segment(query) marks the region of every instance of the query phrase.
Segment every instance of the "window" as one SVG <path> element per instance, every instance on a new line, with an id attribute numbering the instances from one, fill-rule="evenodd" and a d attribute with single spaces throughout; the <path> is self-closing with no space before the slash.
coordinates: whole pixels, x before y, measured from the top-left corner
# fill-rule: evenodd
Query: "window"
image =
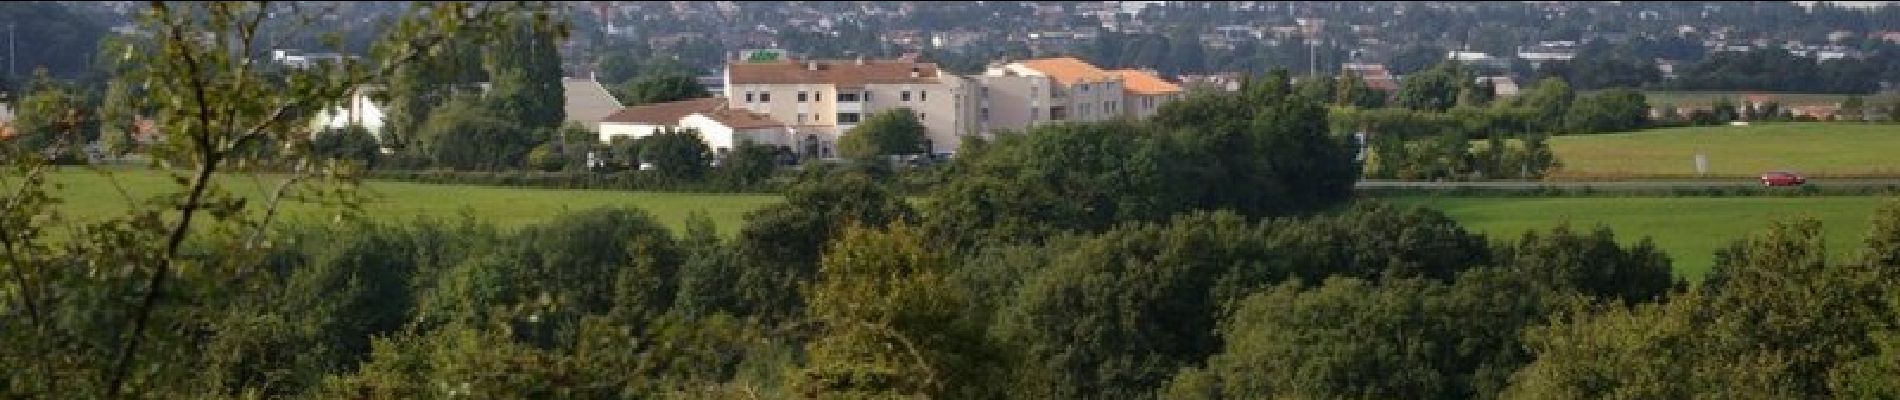
<path id="1" fill-rule="evenodd" d="M 919 91 L 919 101 L 927 101 L 927 91 Z"/>
<path id="2" fill-rule="evenodd" d="M 767 92 L 763 92 L 759 93 L 760 101 L 763 102 L 771 102 L 771 94 L 768 90 Z"/>
<path id="3" fill-rule="evenodd" d="M 1114 113 L 1116 110 L 1116 101 L 1108 101 L 1104 103 L 1103 111 L 1106 113 Z"/>
<path id="4" fill-rule="evenodd" d="M 867 90 L 868 91 L 863 92 L 863 101 L 867 102 L 872 101 L 872 92 Z"/>
<path id="5" fill-rule="evenodd" d="M 989 112 L 988 108 L 979 108 L 979 119 L 983 121 L 988 121 L 989 117 Z"/>
<path id="6" fill-rule="evenodd" d="M 1151 96 L 1142 98 L 1143 108 L 1154 108 L 1154 100 Z"/>
<path id="7" fill-rule="evenodd" d="M 860 97 L 858 93 L 852 92 L 839 92 L 837 97 L 837 101 L 842 102 L 855 102 L 860 101 Z"/>
<path id="8" fill-rule="evenodd" d="M 1066 108 L 1058 106 L 1059 107 L 1051 107 L 1049 119 L 1052 121 L 1061 121 L 1066 119 L 1067 115 Z"/>
<path id="9" fill-rule="evenodd" d="M 918 119 L 920 122 L 926 120 L 927 120 L 927 114 L 923 113 L 919 113 L 918 115 Z"/>
<path id="10" fill-rule="evenodd" d="M 755 92 L 747 91 L 745 94 L 745 102 L 750 103 L 755 102 Z"/>
<path id="11" fill-rule="evenodd" d="M 843 124 L 854 124 L 859 122 L 861 115 L 858 113 L 837 113 L 837 122 Z"/>
<path id="12" fill-rule="evenodd" d="M 989 87 L 979 87 L 979 97 L 983 99 L 989 99 Z"/>
<path id="13" fill-rule="evenodd" d="M 812 101 L 816 102 L 823 101 L 822 98 L 822 91 L 814 91 L 812 94 Z"/>
<path id="14" fill-rule="evenodd" d="M 811 118 L 815 121 L 822 121 L 822 114 L 813 114 Z"/>
<path id="15" fill-rule="evenodd" d="M 906 102 L 911 101 L 911 91 L 901 91 L 900 94 L 900 101 Z"/>
<path id="16" fill-rule="evenodd" d="M 796 102 L 803 103 L 808 101 L 808 93 L 805 91 L 798 91 L 796 94 Z"/>
<path id="17" fill-rule="evenodd" d="M 797 123 L 803 125 L 806 121 L 806 114 L 802 113 L 798 113 L 797 115 L 796 113 L 796 119 Z"/>

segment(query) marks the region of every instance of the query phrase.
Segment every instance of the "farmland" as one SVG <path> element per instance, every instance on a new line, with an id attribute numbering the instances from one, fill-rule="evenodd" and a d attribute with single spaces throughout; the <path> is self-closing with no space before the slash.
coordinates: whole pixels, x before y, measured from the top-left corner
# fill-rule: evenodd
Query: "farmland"
<path id="1" fill-rule="evenodd" d="M 1764 171 L 1782 169 L 1798 171 L 1813 177 L 1900 176 L 1900 159 L 1893 156 L 1900 147 L 1900 125 L 1853 123 L 1764 123 L 1747 126 L 1710 126 L 1656 129 L 1629 133 L 1561 136 L 1551 139 L 1550 144 L 1563 166 L 1551 174 L 1556 178 L 1595 177 L 1630 177 L 1653 176 L 1687 177 L 1696 175 L 1695 154 L 1707 154 L 1710 177 L 1735 177 L 1754 176 Z"/>
<path id="2" fill-rule="evenodd" d="M 1398 205 L 1428 207 L 1442 211 L 1471 230 L 1488 234 L 1494 240 L 1515 239 L 1528 229 L 1546 230 L 1567 221 L 1575 228 L 1587 230 L 1599 225 L 1611 227 L 1621 242 L 1634 243 L 1647 236 L 1672 257 L 1678 276 L 1696 279 L 1706 274 L 1713 263 L 1715 250 L 1768 226 L 1770 221 L 1812 217 L 1822 222 L 1831 256 L 1842 257 L 1854 254 L 1868 228 L 1872 212 L 1884 202 L 1900 200 L 1859 196 L 1825 197 L 1741 197 L 1719 198 L 1677 197 L 1589 198 L 1556 197 L 1552 198 L 1468 198 L 1419 196 L 1384 199 Z"/>
<path id="3" fill-rule="evenodd" d="M 1828 239 L 1836 253 L 1844 256 L 1861 238 L 1872 210 L 1886 199 L 1866 196 L 1803 197 L 1533 198 L 1478 198 L 1405 196 L 1379 199 L 1406 206 L 1423 206 L 1441 210 L 1471 229 L 1499 239 L 1515 238 L 1528 229 L 1547 229 L 1567 220 L 1580 229 L 1603 224 L 1615 229 L 1620 240 L 1632 242 L 1649 235 L 1676 261 L 1677 272 L 1686 277 L 1699 277 L 1709 269 L 1716 248 L 1766 226 L 1768 220 L 1812 216 L 1826 224 Z M 644 209 L 668 226 L 678 230 L 690 212 L 705 212 L 726 236 L 737 232 L 745 213 L 778 200 L 779 196 L 766 194 L 706 194 L 490 187 L 461 185 L 437 185 L 379 181 L 366 183 L 361 190 L 371 198 L 364 206 L 367 216 L 388 220 L 405 220 L 419 216 L 454 218 L 464 212 L 507 229 L 545 221 L 565 210 L 577 210 L 606 206 L 629 206 Z M 74 167 L 55 173 L 51 181 L 61 186 L 56 192 L 66 200 L 59 208 L 69 217 L 92 218 L 122 213 L 128 203 L 106 176 Z M 125 170 L 113 172 L 114 179 L 135 199 L 173 189 L 161 172 Z M 232 176 L 223 186 L 232 193 L 258 199 L 269 189 L 273 179 Z M 284 209 L 288 220 L 320 220 L 329 216 L 321 205 L 290 203 Z"/>
<path id="4" fill-rule="evenodd" d="M 696 211 L 704 212 L 714 221 L 720 232 L 728 235 L 737 231 L 744 213 L 778 200 L 776 195 L 742 194 L 701 194 L 618 191 L 538 189 L 373 181 L 364 184 L 359 191 L 370 198 L 362 207 L 370 218 L 407 220 L 417 216 L 455 218 L 465 210 L 475 217 L 503 228 L 513 228 L 545 221 L 564 211 L 609 206 L 631 206 L 646 210 L 669 227 L 680 229 L 689 213 Z M 126 209 L 129 200 L 115 189 L 114 180 L 132 199 L 142 199 L 155 194 L 179 190 L 161 172 L 141 170 L 115 170 L 110 176 L 78 168 L 68 168 L 54 174 L 48 181 L 61 186 L 55 193 L 66 200 L 59 209 L 70 217 L 87 218 L 119 214 Z M 257 201 L 262 199 L 282 178 L 230 175 L 219 181 L 225 191 Z M 323 218 L 329 215 L 321 205 L 304 203 L 286 203 L 283 213 L 287 219 Z"/>

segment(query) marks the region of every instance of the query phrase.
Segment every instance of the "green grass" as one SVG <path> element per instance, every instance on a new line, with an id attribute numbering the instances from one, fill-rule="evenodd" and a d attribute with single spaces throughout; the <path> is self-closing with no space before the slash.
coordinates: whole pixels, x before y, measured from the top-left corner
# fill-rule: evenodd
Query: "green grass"
<path id="1" fill-rule="evenodd" d="M 1609 226 L 1623 243 L 1634 243 L 1648 236 L 1673 259 L 1676 275 L 1698 281 L 1711 268 L 1715 251 L 1731 242 L 1766 228 L 1772 220 L 1792 220 L 1803 217 L 1812 217 L 1822 222 L 1831 256 L 1847 257 L 1858 252 L 1874 209 L 1893 198 L 1855 196 L 1782 198 L 1772 197 L 1701 198 L 1691 197 L 1625 198 L 1464 198 L 1415 196 L 1382 199 L 1401 206 L 1417 205 L 1441 210 L 1468 229 L 1486 234 L 1494 240 L 1515 239 L 1530 229 L 1545 231 L 1567 220 L 1574 228 L 1591 229 L 1599 225 Z"/>
<path id="2" fill-rule="evenodd" d="M 1558 136 L 1549 143 L 1563 165 L 1553 177 L 1695 176 L 1695 155 L 1700 153 L 1708 155 L 1710 176 L 1751 177 L 1770 170 L 1791 169 L 1812 176 L 1900 176 L 1900 125 L 1852 123 L 1763 123 L 1746 126 L 1709 126 L 1659 129 L 1628 133 Z"/>
<path id="3" fill-rule="evenodd" d="M 408 221 L 417 216 L 431 216 L 446 219 L 457 218 L 464 209 L 477 218 L 507 229 L 544 222 L 565 211 L 575 211 L 604 206 L 630 206 L 646 210 L 667 226 L 679 231 L 690 211 L 703 211 L 712 219 L 721 233 L 731 235 L 741 226 L 743 214 L 779 200 L 780 196 L 755 194 L 712 194 L 519 188 L 370 181 L 360 190 L 373 198 L 362 207 L 370 217 L 394 221 Z M 128 203 L 105 175 L 76 167 L 68 167 L 52 174 L 48 182 L 63 186 L 54 192 L 65 201 L 58 208 L 68 217 L 83 219 L 119 215 L 127 209 Z M 145 170 L 116 170 L 112 175 L 133 199 L 142 199 L 156 194 L 180 191 L 182 187 L 172 183 L 160 172 Z M 230 175 L 217 181 L 225 191 L 258 201 L 282 178 L 268 177 L 254 179 L 247 175 Z M 334 215 L 333 209 L 309 203 L 286 203 L 281 214 L 289 220 L 325 220 Z M 17 177 L 9 177 L 0 187 L 10 188 L 18 184 Z"/>
<path id="4" fill-rule="evenodd" d="M 1746 91 L 1644 91 L 1644 95 L 1650 105 L 1660 108 L 1665 105 L 1676 105 L 1680 107 L 1691 107 L 1706 108 L 1719 98 L 1726 97 L 1733 102 L 1739 103 L 1753 96 L 1763 96 L 1784 106 L 1807 105 L 1834 105 L 1846 99 L 1849 95 L 1802 93 L 1755 92 Z M 1900 97 L 1900 95 L 1886 94 L 1861 96 L 1871 104 L 1883 104 Z"/>

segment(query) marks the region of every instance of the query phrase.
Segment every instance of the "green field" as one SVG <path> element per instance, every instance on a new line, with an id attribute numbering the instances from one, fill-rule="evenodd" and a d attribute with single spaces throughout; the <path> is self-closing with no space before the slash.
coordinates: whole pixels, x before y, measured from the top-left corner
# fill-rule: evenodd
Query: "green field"
<path id="1" fill-rule="evenodd" d="M 1822 222 L 1829 248 L 1833 256 L 1844 257 L 1858 251 L 1873 211 L 1884 202 L 1900 200 L 1877 197 L 1844 196 L 1838 197 L 1742 197 L 1716 198 L 1676 197 L 1634 198 L 1491 198 L 1397 197 L 1384 200 L 1400 205 L 1418 205 L 1441 210 L 1470 229 L 1491 236 L 1493 240 L 1515 239 L 1528 229 L 1546 230 L 1568 220 L 1574 228 L 1610 227 L 1624 243 L 1634 243 L 1647 235 L 1671 256 L 1679 276 L 1698 280 L 1712 266 L 1714 252 L 1732 241 L 1767 227 L 1770 221 L 1812 217 Z"/>
<path id="2" fill-rule="evenodd" d="M 1695 154 L 1707 154 L 1710 176 L 1751 177 L 1770 170 L 1789 169 L 1814 177 L 1883 176 L 1900 176 L 1900 125 L 1852 123 L 1764 123 L 1747 126 L 1712 126 L 1656 129 L 1630 133 L 1559 136 L 1551 139 L 1550 144 L 1563 166 L 1551 174 L 1554 178 L 1653 176 L 1692 176 L 1696 174 Z"/>
<path id="3" fill-rule="evenodd" d="M 1645 96 L 1651 106 L 1660 108 L 1665 105 L 1671 105 L 1706 108 L 1716 100 L 1725 97 L 1736 103 L 1741 102 L 1753 96 L 1763 96 L 1784 106 L 1807 105 L 1834 105 L 1846 99 L 1849 95 L 1802 93 L 1749 92 L 1728 91 L 1643 91 Z M 1900 97 L 1894 94 L 1878 94 L 1863 96 L 1870 104 L 1884 104 Z"/>
<path id="4" fill-rule="evenodd" d="M 721 233 L 732 234 L 740 227 L 743 214 L 780 199 L 775 195 L 747 194 L 700 194 L 622 191 L 535 189 L 374 181 L 365 184 L 360 190 L 373 198 L 362 207 L 370 217 L 387 219 L 406 220 L 416 216 L 455 217 L 465 209 L 475 216 L 504 228 L 513 228 L 546 221 L 565 210 L 581 210 L 604 206 L 631 206 L 646 210 L 668 226 L 679 230 L 690 211 L 703 211 L 714 221 Z M 85 218 L 119 214 L 127 208 L 126 196 L 119 193 L 105 175 L 75 167 L 69 167 L 52 175 L 48 182 L 64 186 L 54 192 L 65 200 L 60 209 L 68 217 Z M 180 189 L 159 172 L 140 170 L 121 170 L 112 174 L 131 197 L 141 199 L 154 194 L 176 191 Z M 259 200 L 275 186 L 275 178 L 253 178 L 242 175 L 233 175 L 218 181 L 228 192 Z M 326 208 L 314 204 L 286 203 L 283 215 L 289 219 L 327 219 Z M 17 185 L 17 178 L 11 177 L 1 187 Z"/>
<path id="5" fill-rule="evenodd" d="M 1707 272 L 1716 248 L 1766 226 L 1769 220 L 1811 216 L 1824 222 L 1834 252 L 1843 256 L 1855 248 L 1868 226 L 1867 217 L 1887 198 L 1862 196 L 1808 197 L 1503 198 L 1471 198 L 1404 196 L 1380 199 L 1402 205 L 1420 205 L 1442 210 L 1474 231 L 1486 233 L 1496 239 L 1515 238 L 1527 229 L 1547 229 L 1566 219 L 1579 228 L 1607 224 L 1629 243 L 1649 235 L 1676 260 L 1677 271 L 1685 277 L 1698 277 Z M 742 194 L 708 194 L 515 188 L 385 182 L 369 182 L 363 189 L 375 199 L 364 206 L 370 216 L 401 221 L 417 216 L 454 217 L 464 210 L 507 229 L 543 222 L 565 210 L 578 210 L 604 206 L 632 206 L 647 210 L 667 225 L 678 230 L 688 213 L 697 210 L 707 212 L 722 233 L 731 234 L 741 226 L 743 214 L 778 200 L 776 195 Z M 71 167 L 54 175 L 52 181 L 63 187 L 55 191 L 66 200 L 59 208 L 69 217 L 94 218 L 123 212 L 127 203 L 102 174 Z M 149 171 L 119 171 L 113 175 L 134 198 L 174 189 L 161 174 Z M 259 199 L 271 182 L 258 182 L 244 175 L 224 180 L 227 191 Z M 295 219 L 328 219 L 325 209 L 316 205 L 292 203 L 286 207 L 286 216 Z M 0 188 L 18 184 L 13 176 Z"/>

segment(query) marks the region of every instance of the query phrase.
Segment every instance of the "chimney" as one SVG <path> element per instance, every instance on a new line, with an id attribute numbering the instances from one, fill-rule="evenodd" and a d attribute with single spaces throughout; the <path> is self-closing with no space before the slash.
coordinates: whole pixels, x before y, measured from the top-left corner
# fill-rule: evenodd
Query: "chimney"
<path id="1" fill-rule="evenodd" d="M 866 64 L 866 60 L 864 56 L 861 55 L 856 58 L 856 64 L 861 66 Z"/>
<path id="2" fill-rule="evenodd" d="M 819 63 L 816 61 L 807 61 L 807 69 L 811 71 L 815 71 L 819 70 Z"/>

